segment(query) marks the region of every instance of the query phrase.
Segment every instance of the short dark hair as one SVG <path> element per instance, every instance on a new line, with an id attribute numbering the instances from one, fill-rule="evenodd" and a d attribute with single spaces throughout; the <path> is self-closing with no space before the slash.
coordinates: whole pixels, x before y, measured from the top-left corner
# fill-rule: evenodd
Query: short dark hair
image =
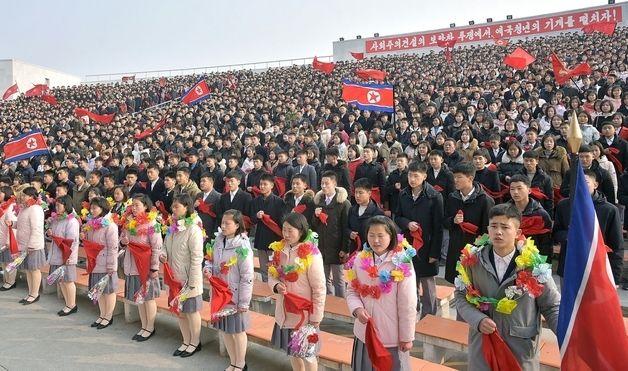
<path id="1" fill-rule="evenodd" d="M 370 192 L 372 188 L 372 184 L 370 180 L 367 178 L 359 178 L 361 179 L 357 179 L 354 183 L 354 189 L 364 189 Z"/>
<path id="2" fill-rule="evenodd" d="M 464 161 L 456 165 L 452 168 L 452 173 L 455 174 L 460 173 L 466 176 L 475 177 L 476 169 L 471 163 Z"/>
<path id="3" fill-rule="evenodd" d="M 97 206 L 103 210 L 103 215 L 108 213 L 110 210 L 110 205 L 108 201 L 103 197 L 94 197 L 88 202 L 90 202 L 90 206 L 93 205 Z"/>
<path id="4" fill-rule="evenodd" d="M 531 182 L 527 175 L 520 174 L 516 174 L 511 177 L 510 183 L 519 182 L 524 183 L 529 189 L 531 186 Z"/>
<path id="5" fill-rule="evenodd" d="M 3 186 L 1 187 L 0 188 L 0 193 L 4 193 L 4 197 L 3 201 L 5 201 L 14 195 L 13 189 L 9 186 Z"/>
<path id="6" fill-rule="evenodd" d="M 190 174 L 190 169 L 187 167 L 180 167 L 175 171 L 184 173 L 189 176 Z"/>
<path id="7" fill-rule="evenodd" d="M 223 213 L 223 220 L 225 216 L 230 216 L 233 220 L 238 226 L 237 230 L 236 231 L 236 236 L 245 232 L 245 225 L 243 215 L 239 210 L 233 209 L 229 209 Z"/>
<path id="8" fill-rule="evenodd" d="M 398 229 L 395 223 L 389 218 L 385 216 L 378 215 L 368 219 L 364 229 L 368 236 L 368 232 L 372 226 L 377 225 L 383 225 L 386 231 L 390 236 L 390 243 L 386 250 L 392 250 L 397 244 L 397 237 Z"/>
<path id="9" fill-rule="evenodd" d="M 321 176 L 321 180 L 323 178 L 328 178 L 333 179 L 333 181 L 337 182 L 337 176 L 335 172 L 331 170 L 326 170 L 328 171 L 324 171 Z"/>
<path id="10" fill-rule="evenodd" d="M 186 207 L 186 217 L 188 217 L 194 213 L 194 201 L 191 197 L 191 196 L 185 193 L 181 193 L 173 197 L 173 204 L 176 202 Z"/>
<path id="11" fill-rule="evenodd" d="M 229 171 L 226 175 L 225 178 L 233 178 L 239 180 L 237 181 L 241 181 L 241 175 L 238 171 L 232 170 L 233 171 Z"/>
<path id="12" fill-rule="evenodd" d="M 408 172 L 416 172 L 424 174 L 427 174 L 428 168 L 426 163 L 421 161 L 414 161 L 408 165 Z"/>
<path id="13" fill-rule="evenodd" d="M 299 173 L 292 176 L 291 182 L 295 180 L 296 179 L 298 179 L 307 184 L 307 179 L 304 174 Z"/>
<path id="14" fill-rule="evenodd" d="M 305 216 L 299 213 L 292 212 L 288 214 L 283 218 L 282 225 L 286 223 L 298 230 L 300 235 L 299 242 L 304 241 L 307 236 L 309 230 L 309 226 L 307 220 Z"/>
<path id="15" fill-rule="evenodd" d="M 522 216 L 521 212 L 512 204 L 508 203 L 502 203 L 504 204 L 499 204 L 491 208 L 488 215 L 489 220 L 495 217 L 501 216 L 505 216 L 509 219 L 515 219 L 520 226 Z"/>
<path id="16" fill-rule="evenodd" d="M 67 214 L 71 214 L 74 210 L 73 204 L 72 197 L 68 195 L 66 195 L 56 198 L 55 203 L 63 205 Z"/>
<path id="17" fill-rule="evenodd" d="M 473 153 L 473 157 L 480 156 L 484 157 L 486 160 L 490 162 L 490 155 L 487 149 L 485 148 L 477 148 Z"/>
<path id="18" fill-rule="evenodd" d="M 429 152 L 429 157 L 436 156 L 443 158 L 443 153 L 442 151 L 437 149 L 434 149 Z"/>
<path id="19" fill-rule="evenodd" d="M 332 156 L 339 157 L 339 151 L 337 147 L 331 147 L 327 149 L 325 153 L 326 156 Z"/>
<path id="20" fill-rule="evenodd" d="M 77 169 L 75 172 L 75 177 L 79 176 L 83 178 L 86 178 L 86 174 L 85 170 L 81 169 Z"/>
<path id="21" fill-rule="evenodd" d="M 272 183 L 270 184 L 274 184 L 275 178 L 273 175 L 266 173 L 265 173 L 260 176 L 260 182 L 262 181 L 266 181 Z"/>
<path id="22" fill-rule="evenodd" d="M 28 187 L 26 187 L 22 192 L 24 195 L 36 198 L 38 197 L 38 193 L 36 189 L 34 187 L 30 186 Z"/>
<path id="23" fill-rule="evenodd" d="M 176 179 L 176 173 L 172 171 L 167 172 L 164 176 L 164 178 Z"/>
<path id="24" fill-rule="evenodd" d="M 539 155 L 538 152 L 531 150 L 524 152 L 523 157 L 525 159 L 534 159 L 538 160 L 539 159 Z"/>

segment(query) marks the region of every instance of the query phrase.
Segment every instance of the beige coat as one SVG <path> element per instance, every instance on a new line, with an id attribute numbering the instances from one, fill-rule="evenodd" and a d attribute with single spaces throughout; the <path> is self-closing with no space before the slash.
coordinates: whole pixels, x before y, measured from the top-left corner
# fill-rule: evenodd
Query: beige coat
<path id="1" fill-rule="evenodd" d="M 118 250 L 119 244 L 118 227 L 115 223 L 111 222 L 108 226 L 86 232 L 86 239 L 94 242 L 103 245 L 104 247 L 97 256 L 95 267 L 92 273 L 105 273 L 118 271 Z M 110 214 L 104 217 L 110 218 Z"/>
<path id="2" fill-rule="evenodd" d="M 29 206 L 21 209 L 17 217 L 16 235 L 19 251 L 26 251 L 27 249 L 38 250 L 42 250 L 45 248 L 44 227 L 44 212 L 41 206 L 37 205 Z"/>
<path id="3" fill-rule="evenodd" d="M 203 290 L 202 262 L 203 260 L 203 236 L 201 226 L 202 221 L 198 218 L 193 224 L 180 231 L 166 235 L 161 255 L 165 255 L 174 275 L 175 279 L 185 286 L 186 282 L 190 292 L 190 297 L 194 297 L 202 294 Z"/>

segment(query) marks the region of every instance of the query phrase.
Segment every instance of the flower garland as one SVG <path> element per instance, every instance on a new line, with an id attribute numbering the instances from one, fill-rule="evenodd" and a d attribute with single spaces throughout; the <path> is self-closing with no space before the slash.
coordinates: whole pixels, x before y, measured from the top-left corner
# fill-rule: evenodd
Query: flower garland
<path id="1" fill-rule="evenodd" d="M 485 248 L 491 244 L 487 234 L 477 238 L 473 245 L 467 244 L 463 250 L 456 268 L 458 275 L 455 279 L 455 288 L 466 293 L 466 300 L 482 311 L 487 311 L 493 306 L 497 312 L 509 315 L 517 306 L 517 301 L 526 295 L 535 298 L 543 293 L 545 283 L 552 279 L 551 265 L 546 262 L 547 257 L 540 255 L 532 239 L 527 238 L 519 254 L 515 259 L 516 271 L 515 285 L 508 286 L 505 290 L 505 297 L 499 299 L 491 297 L 482 296 L 480 292 L 474 287 L 467 269 L 479 262 L 478 254 Z"/>
<path id="2" fill-rule="evenodd" d="M 268 247 L 274 252 L 268 268 L 268 274 L 274 278 L 282 281 L 293 282 L 298 281 L 298 275 L 306 272 L 313 262 L 313 256 L 320 254 L 318 247 L 318 237 L 313 231 L 309 230 L 304 241 L 297 245 L 297 257 L 292 264 L 280 265 L 281 253 L 288 246 L 284 240 L 273 242 Z"/>
<path id="3" fill-rule="evenodd" d="M 231 256 L 229 259 L 220 263 L 220 273 L 224 275 L 228 274 L 231 267 L 235 265 L 240 261 L 244 260 L 248 255 L 249 249 L 239 246 L 235 250 L 236 255 Z M 210 240 L 205 246 L 206 258 L 209 266 L 213 265 L 214 259 L 214 254 L 215 240 Z"/>
<path id="4" fill-rule="evenodd" d="M 186 230 L 190 226 L 196 223 L 200 227 L 203 232 L 204 239 L 206 237 L 204 229 L 201 221 L 198 217 L 197 213 L 193 213 L 188 217 L 183 217 L 175 219 L 172 215 L 168 220 L 166 225 L 162 225 L 162 233 L 165 233 L 167 235 L 171 235 L 178 232 Z"/>
<path id="5" fill-rule="evenodd" d="M 10 198 L 0 204 L 0 217 L 2 217 L 11 206 L 16 203 L 16 198 L 15 196 L 11 196 Z"/>
<path id="6" fill-rule="evenodd" d="M 416 250 L 404 239 L 403 235 L 397 235 L 397 244 L 392 251 L 392 261 L 394 268 L 387 270 L 381 270 L 375 266 L 373 251 L 369 246 L 365 244 L 363 250 L 356 254 L 353 254 L 345 264 L 345 278 L 351 285 L 351 287 L 363 297 L 370 296 L 377 299 L 383 294 L 391 293 L 394 282 L 400 282 L 412 275 L 412 259 L 416 254 Z M 375 285 L 362 284 L 357 277 L 354 267 L 358 261 L 360 269 L 368 273 L 368 276 L 373 279 L 379 279 L 379 284 Z"/>
<path id="7" fill-rule="evenodd" d="M 65 212 L 61 214 L 59 214 L 56 212 L 52 212 L 50 216 L 46 221 L 45 225 L 45 229 L 48 230 L 53 222 L 60 222 L 66 220 L 75 219 L 75 217 L 78 221 L 78 216 L 75 212 L 69 213 Z"/>
<path id="8" fill-rule="evenodd" d="M 111 213 L 101 217 L 95 218 L 89 213 L 86 218 L 85 224 L 83 224 L 82 229 L 83 232 L 96 231 L 104 227 L 110 226 L 113 222 L 111 218 Z"/>
<path id="9" fill-rule="evenodd" d="M 156 233 L 161 233 L 162 228 L 160 223 L 157 220 L 159 214 L 155 208 L 151 209 L 148 213 L 142 213 L 134 217 L 129 207 L 125 212 L 121 219 L 121 224 L 123 229 L 128 231 L 130 236 L 150 236 Z"/>
<path id="10" fill-rule="evenodd" d="M 49 207 L 48 203 L 42 200 L 41 196 L 37 196 L 39 197 L 28 199 L 25 204 L 26 208 L 36 205 L 37 205 L 41 206 L 44 212 L 48 210 L 50 208 Z M 22 209 L 20 204 L 18 202 L 15 209 L 15 213 L 18 214 Z"/>

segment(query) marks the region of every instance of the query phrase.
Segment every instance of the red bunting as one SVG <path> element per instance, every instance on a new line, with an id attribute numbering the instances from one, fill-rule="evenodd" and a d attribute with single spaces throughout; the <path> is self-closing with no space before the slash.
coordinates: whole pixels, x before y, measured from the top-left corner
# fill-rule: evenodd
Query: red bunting
<path id="1" fill-rule="evenodd" d="M 532 187 L 530 190 L 530 196 L 540 201 L 547 200 L 550 198 L 542 192 L 539 187 Z"/>
<path id="2" fill-rule="evenodd" d="M 300 314 L 300 320 L 294 328 L 295 331 L 300 328 L 303 323 L 305 319 L 305 310 L 311 314 L 313 311 L 313 303 L 309 300 L 305 298 L 295 294 L 288 292 L 284 296 L 284 307 L 285 311 L 291 313 L 296 314 Z"/>
<path id="3" fill-rule="evenodd" d="M 321 210 L 318 217 L 321 222 L 326 225 L 327 225 L 327 221 L 329 216 L 328 215 L 328 214 L 322 211 Z"/>
<path id="4" fill-rule="evenodd" d="M 264 224 L 267 227 L 274 233 L 280 237 L 283 237 L 282 229 L 279 226 L 270 216 L 271 215 L 263 213 L 261 220 Z"/>
<path id="5" fill-rule="evenodd" d="M 371 80 L 384 81 L 387 75 L 387 72 L 379 70 L 373 69 L 359 69 L 355 71 L 356 76 L 357 76 L 364 80 Z"/>
<path id="6" fill-rule="evenodd" d="M 611 36 L 614 34 L 616 26 L 616 22 L 597 22 L 586 25 L 581 30 L 586 34 L 592 33 L 596 31 L 603 33 L 609 36 Z"/>
<path id="7" fill-rule="evenodd" d="M 15 255 L 19 253 L 19 250 L 13 227 L 8 227 L 9 243 L 9 250 L 11 255 Z"/>
<path id="8" fill-rule="evenodd" d="M 350 52 L 351 55 L 354 59 L 359 60 L 363 60 L 364 58 L 364 53 L 356 52 Z"/>
<path id="9" fill-rule="evenodd" d="M 384 346 L 377 334 L 377 331 L 373 323 L 373 319 L 369 319 L 366 324 L 365 337 L 365 343 L 369 358 L 375 371 L 389 371 L 393 369 L 393 362 L 391 353 Z"/>
<path id="10" fill-rule="evenodd" d="M 536 59 L 525 50 L 521 47 L 517 47 L 512 53 L 504 58 L 503 63 L 515 69 L 519 70 L 523 70 L 529 65 L 533 63 Z"/>
<path id="11" fill-rule="evenodd" d="M 497 330 L 491 334 L 482 334 L 482 351 L 487 364 L 488 364 L 490 370 L 495 371 L 521 371 L 522 369 L 511 350 L 501 337 Z"/>
<path id="12" fill-rule="evenodd" d="M 25 97 L 29 97 L 40 96 L 44 94 L 48 89 L 48 86 L 45 84 L 36 84 L 38 85 L 34 85 L 34 87 L 28 90 L 24 93 Z"/>
<path id="13" fill-rule="evenodd" d="M 553 51 L 550 57 L 552 64 L 555 79 L 557 83 L 561 85 L 567 82 L 570 78 L 582 75 L 588 75 L 592 73 L 591 66 L 587 63 L 582 63 L 578 65 L 572 69 L 567 69 L 564 63 L 558 57 Z"/>
<path id="14" fill-rule="evenodd" d="M 545 234 L 551 232 L 551 229 L 545 228 L 544 229 L 545 223 L 541 215 L 534 216 L 523 216 L 521 221 L 520 228 L 525 236 L 529 236 L 540 235 Z"/>
<path id="15" fill-rule="evenodd" d="M 178 314 L 179 310 L 178 306 L 170 306 L 170 304 L 179 294 L 182 288 L 182 284 L 174 278 L 174 275 L 170 266 L 168 262 L 163 263 L 164 273 L 163 278 L 164 282 L 168 287 L 168 303 L 171 312 Z"/>
<path id="16" fill-rule="evenodd" d="M 143 131 L 134 135 L 135 140 L 142 140 L 151 135 L 162 128 L 166 124 L 166 120 L 167 116 L 165 114 L 164 117 L 159 121 L 155 127 L 146 129 Z"/>
<path id="17" fill-rule="evenodd" d="M 275 176 L 274 179 L 274 184 L 277 190 L 278 196 L 282 198 L 285 194 L 286 190 L 287 179 L 283 177 Z"/>
<path id="18" fill-rule="evenodd" d="M 293 208 L 293 212 L 297 213 L 302 214 L 307 210 L 307 206 L 304 204 L 299 204 Z"/>
<path id="19" fill-rule="evenodd" d="M 133 242 L 129 242 L 128 247 L 131 253 L 137 268 L 138 273 L 143 290 L 146 290 L 146 282 L 148 279 L 150 269 L 151 261 L 152 250 L 150 245 Z"/>
<path id="20" fill-rule="evenodd" d="M 414 231 L 411 231 L 410 234 L 412 237 L 412 245 L 417 251 L 421 249 L 423 247 L 424 243 L 422 236 L 423 235 L 422 226 L 418 224 L 418 229 Z"/>
<path id="21" fill-rule="evenodd" d="M 322 62 L 317 59 L 315 56 L 312 65 L 313 69 L 321 71 L 325 73 L 326 74 L 331 74 L 335 67 L 335 63 L 331 62 Z"/>
<path id="22" fill-rule="evenodd" d="M 83 240 L 83 245 L 85 252 L 87 256 L 87 274 L 91 274 L 96 266 L 96 260 L 97 256 L 104 247 L 104 245 L 95 242 L 90 240 Z"/>
<path id="23" fill-rule="evenodd" d="M 92 120 L 99 123 L 106 124 L 110 124 L 113 120 L 115 116 L 115 113 L 111 114 L 105 114 L 101 115 L 94 113 L 91 112 L 85 109 L 76 107 L 74 111 L 75 115 L 79 118 L 85 116 L 89 117 Z"/>
<path id="24" fill-rule="evenodd" d="M 206 214 L 213 218 L 217 217 L 216 213 L 213 210 L 213 204 L 208 204 L 201 200 L 200 201 L 198 208 L 197 208 L 201 213 Z"/>
<path id="25" fill-rule="evenodd" d="M 51 234 L 51 238 L 55 245 L 61 250 L 62 254 L 62 259 L 64 263 L 67 262 L 70 256 L 72 251 L 71 250 L 74 240 L 70 239 L 66 239 L 58 236 L 52 235 Z"/>
<path id="26" fill-rule="evenodd" d="M 224 280 L 216 276 L 212 276 L 208 279 L 211 286 L 211 299 L 210 297 L 211 307 L 210 305 L 212 315 L 218 313 L 226 305 L 232 302 L 233 295 L 228 284 Z"/>
<path id="27" fill-rule="evenodd" d="M 3 95 L 2 100 L 6 100 L 19 91 L 17 83 L 14 84 L 7 89 Z"/>
<path id="28" fill-rule="evenodd" d="M 57 102 L 56 98 L 52 95 L 45 94 L 41 97 L 43 101 L 44 101 L 51 105 L 55 105 L 54 106 L 58 105 L 58 100 Z"/>

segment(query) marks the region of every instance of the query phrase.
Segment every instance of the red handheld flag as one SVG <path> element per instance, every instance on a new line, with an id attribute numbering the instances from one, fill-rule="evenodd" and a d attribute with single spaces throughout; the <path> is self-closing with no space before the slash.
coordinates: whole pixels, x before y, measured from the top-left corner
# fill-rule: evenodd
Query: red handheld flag
<path id="1" fill-rule="evenodd" d="M 617 156 L 620 152 L 618 148 L 610 147 L 608 149 L 607 156 L 609 159 L 614 165 L 616 169 L 618 174 L 624 173 L 623 172 L 623 165 L 621 161 Z"/>
<path id="2" fill-rule="evenodd" d="M 437 192 L 443 192 L 444 190 L 445 189 L 441 186 L 437 184 L 432 186 Z"/>
<path id="3" fill-rule="evenodd" d="M 436 42 L 437 46 L 441 47 L 442 48 L 453 48 L 457 42 L 457 39 L 452 39 L 450 40 L 437 40 Z"/>
<path id="4" fill-rule="evenodd" d="M 357 170 L 357 167 L 363 163 L 364 159 L 360 157 L 360 158 L 353 160 L 352 160 L 347 163 L 348 171 L 349 169 L 350 181 L 353 183 L 355 180 L 355 174 Z"/>
<path id="5" fill-rule="evenodd" d="M 328 214 L 323 211 L 321 211 L 318 217 L 321 222 L 326 225 L 327 225 L 327 221 L 329 216 L 328 215 Z"/>
<path id="6" fill-rule="evenodd" d="M 131 81 L 134 82 L 135 80 L 135 75 L 132 75 L 128 76 L 123 76 L 121 80 L 123 81 L 121 82 L 127 82 Z"/>
<path id="7" fill-rule="evenodd" d="M 88 274 L 92 273 L 96 265 L 96 260 L 97 256 L 104 247 L 104 245 L 95 242 L 90 240 L 83 240 L 83 245 L 87 258 L 87 268 L 86 270 Z"/>
<path id="8" fill-rule="evenodd" d="M 166 123 L 167 115 L 163 115 L 165 116 L 159 121 L 155 127 L 146 129 L 143 131 L 134 135 L 135 140 L 142 140 L 151 135 L 162 128 Z"/>
<path id="9" fill-rule="evenodd" d="M 469 222 L 463 222 L 459 224 L 459 225 L 463 232 L 473 235 L 477 235 L 479 227 Z"/>
<path id="10" fill-rule="evenodd" d="M 48 86 L 44 84 L 36 84 L 38 85 L 34 85 L 34 87 L 26 91 L 24 95 L 27 97 L 41 96 L 42 95 L 48 90 Z"/>
<path id="11" fill-rule="evenodd" d="M 365 339 L 365 343 L 369 358 L 375 371 L 390 371 L 393 367 L 393 362 L 391 353 L 384 346 L 377 334 L 377 332 L 372 319 L 369 319 L 366 324 Z"/>
<path id="12" fill-rule="evenodd" d="M 12 227 L 8 227 L 9 241 L 9 250 L 11 255 L 15 255 L 19 253 L 19 250 L 17 242 L 14 231 Z"/>
<path id="13" fill-rule="evenodd" d="M 313 303 L 309 300 L 305 298 L 295 294 L 288 292 L 283 296 L 284 300 L 284 307 L 285 311 L 291 313 L 296 314 L 300 314 L 301 317 L 300 320 L 294 328 L 296 330 L 301 327 L 305 319 L 305 310 L 311 314 L 313 311 Z"/>
<path id="14" fill-rule="evenodd" d="M 169 218 L 169 214 L 165 207 L 164 203 L 161 201 L 157 201 L 156 204 L 157 209 L 160 213 L 164 222 Z"/>
<path id="15" fill-rule="evenodd" d="M 522 369 L 511 350 L 501 337 L 497 330 L 490 335 L 482 334 L 482 352 L 490 370 L 495 371 L 521 371 Z"/>
<path id="16" fill-rule="evenodd" d="M 293 208 L 293 212 L 301 214 L 306 211 L 307 207 L 305 204 L 300 204 L 298 205 L 297 205 Z"/>
<path id="17" fill-rule="evenodd" d="M 383 205 L 381 201 L 381 191 L 379 187 L 372 187 L 371 192 L 371 198 L 376 204 L 379 208 L 382 208 Z"/>
<path id="18" fill-rule="evenodd" d="M 362 249 L 362 243 L 360 235 L 358 234 L 355 239 L 356 245 L 356 251 L 361 251 Z"/>
<path id="19" fill-rule="evenodd" d="M 56 99 L 53 95 L 44 94 L 43 96 L 42 94 L 42 100 L 46 102 L 51 105 L 58 105 L 58 101 Z"/>
<path id="20" fill-rule="evenodd" d="M 200 212 L 208 215 L 213 218 L 216 218 L 217 216 L 215 212 L 213 210 L 213 204 L 208 204 L 201 200 L 199 204 L 198 209 Z"/>
<path id="21" fill-rule="evenodd" d="M 540 201 L 549 199 L 549 197 L 542 192 L 539 187 L 532 187 L 530 190 L 530 196 Z"/>
<path id="22" fill-rule="evenodd" d="M 134 242 L 129 242 L 128 247 L 131 253 L 137 268 L 138 273 L 143 290 L 147 289 L 146 288 L 146 283 L 149 274 L 151 262 L 151 257 L 152 253 L 151 246 L 147 244 L 138 243 Z"/>
<path id="23" fill-rule="evenodd" d="M 209 98 L 211 90 L 204 79 L 202 79 L 199 81 L 182 96 L 181 102 L 188 105 L 194 105 L 205 99 Z"/>
<path id="24" fill-rule="evenodd" d="M 267 227 L 274 233 L 280 237 L 283 237 L 282 229 L 279 226 L 270 216 L 269 214 L 263 214 L 261 220 L 264 224 Z"/>
<path id="25" fill-rule="evenodd" d="M 371 80 L 369 79 L 380 81 L 384 81 L 387 75 L 387 72 L 379 70 L 373 69 L 359 69 L 355 71 L 355 74 L 359 77 L 365 80 Z"/>
<path id="26" fill-rule="evenodd" d="M 249 231 L 251 228 L 253 224 L 249 216 L 245 215 L 243 215 L 243 219 L 245 226 L 245 230 Z"/>
<path id="27" fill-rule="evenodd" d="M 522 70 L 526 68 L 527 66 L 531 64 L 536 60 L 534 56 L 530 55 L 527 51 L 520 47 L 517 47 L 512 53 L 504 58 L 503 63 L 515 69 Z"/>
<path id="28" fill-rule="evenodd" d="M 165 87 L 167 83 L 167 79 L 165 77 L 161 77 L 159 80 L 159 86 L 161 87 Z"/>
<path id="29" fill-rule="evenodd" d="M 274 184 L 277 189 L 277 192 L 279 197 L 283 197 L 286 191 L 287 178 L 276 176 L 274 178 Z"/>
<path id="30" fill-rule="evenodd" d="M 178 314 L 179 310 L 178 306 L 170 306 L 170 304 L 179 294 L 182 288 L 182 284 L 174 278 L 174 274 L 168 262 L 163 263 L 164 273 L 164 282 L 168 287 L 168 303 L 170 311 Z"/>
<path id="31" fill-rule="evenodd" d="M 11 86 L 7 89 L 3 95 L 2 99 L 5 100 L 6 100 L 16 93 L 18 93 L 18 86 L 16 82 L 15 84 Z"/>
<path id="32" fill-rule="evenodd" d="M 356 52 L 350 52 L 351 56 L 357 60 L 363 60 L 364 58 L 364 53 Z"/>
<path id="33" fill-rule="evenodd" d="M 551 229 L 544 227 L 545 223 L 541 215 L 537 215 L 535 216 L 523 216 L 521 221 L 520 228 L 525 236 L 529 236 L 540 235 L 545 234 L 551 232 Z"/>
<path id="34" fill-rule="evenodd" d="M 418 229 L 414 231 L 411 231 L 410 234 L 413 238 L 412 242 L 412 246 L 418 251 L 419 250 L 423 247 L 424 243 L 422 236 L 423 233 L 421 225 L 418 225 Z"/>
<path id="35" fill-rule="evenodd" d="M 258 197 L 262 195 L 262 193 L 259 187 L 257 186 L 252 186 L 251 193 L 252 193 L 254 198 Z"/>
<path id="36" fill-rule="evenodd" d="M 92 120 L 99 123 L 106 124 L 110 124 L 113 120 L 115 116 L 115 113 L 109 114 L 104 114 L 100 115 L 100 114 L 93 113 L 85 109 L 76 107 L 74 111 L 76 117 L 80 118 L 84 116 L 88 117 Z"/>
<path id="37" fill-rule="evenodd" d="M 496 45 L 499 46 L 507 46 L 509 43 L 509 39 L 496 37 L 494 39 Z"/>
<path id="38" fill-rule="evenodd" d="M 326 74 L 331 74 L 335 67 L 335 63 L 331 62 L 322 62 L 317 59 L 315 56 L 312 65 L 313 69 L 321 71 L 325 73 Z"/>
<path id="39" fill-rule="evenodd" d="M 587 63 L 583 63 L 578 65 L 572 69 L 567 69 L 564 63 L 558 57 L 553 51 L 550 57 L 556 82 L 561 85 L 568 81 L 572 77 L 583 75 L 587 75 L 592 73 L 591 67 Z"/>
<path id="40" fill-rule="evenodd" d="M 582 28 L 582 31 L 587 34 L 597 31 L 605 34 L 611 36 L 614 34 L 617 22 L 596 22 L 587 25 Z"/>
<path id="41" fill-rule="evenodd" d="M 64 264 L 66 263 L 70 256 L 72 251 L 71 250 L 74 240 L 70 239 L 66 239 L 58 236 L 52 235 L 51 234 L 51 238 L 55 245 L 60 249 L 62 253 L 62 257 Z"/>
<path id="42" fill-rule="evenodd" d="M 208 279 L 211 286 L 211 296 L 210 300 L 211 304 L 210 306 L 211 314 L 214 314 L 220 311 L 227 304 L 231 302 L 233 296 L 228 284 L 218 276 L 212 276 Z"/>

